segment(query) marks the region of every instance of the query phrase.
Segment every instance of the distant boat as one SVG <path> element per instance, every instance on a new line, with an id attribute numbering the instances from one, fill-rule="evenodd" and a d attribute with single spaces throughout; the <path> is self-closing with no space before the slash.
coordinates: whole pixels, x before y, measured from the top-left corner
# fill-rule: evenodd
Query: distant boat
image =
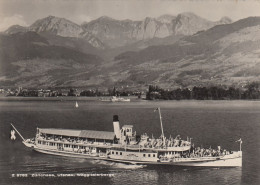
<path id="1" fill-rule="evenodd" d="M 114 96 L 111 98 L 112 103 L 113 102 L 130 102 L 130 98 L 125 98 Z"/>
<path id="2" fill-rule="evenodd" d="M 101 98 L 100 101 L 113 102 L 130 102 L 131 101 L 130 98 L 125 98 L 114 96 L 113 96 L 109 98 Z"/>
<path id="3" fill-rule="evenodd" d="M 101 101 L 107 102 L 111 102 L 111 98 L 103 98 L 105 97 L 98 99 Z"/>
<path id="4" fill-rule="evenodd" d="M 77 109 L 79 106 L 77 102 L 77 100 L 75 106 Z"/>

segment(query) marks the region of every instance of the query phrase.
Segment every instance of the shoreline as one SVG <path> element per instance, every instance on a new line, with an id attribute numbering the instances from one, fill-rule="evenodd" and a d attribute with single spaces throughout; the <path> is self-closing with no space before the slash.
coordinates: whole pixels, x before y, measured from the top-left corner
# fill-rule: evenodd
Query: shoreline
<path id="1" fill-rule="evenodd" d="M 79 97 L 73 96 L 69 96 L 51 97 L 32 97 L 14 96 L 0 96 L 0 101 L 35 101 L 100 101 L 101 98 L 109 98 L 109 96 L 100 96 L 96 97 L 78 96 Z M 138 99 L 138 97 L 134 96 L 127 96 L 127 98 L 131 98 L 129 99 L 136 101 L 140 100 L 141 101 L 143 99 Z"/>
<path id="2" fill-rule="evenodd" d="M 51 97 L 31 97 L 13 96 L 0 96 L 0 101 L 98 101 L 103 102 L 99 100 L 102 98 L 108 98 L 109 96 L 88 97 L 81 96 L 79 97 L 71 96 Z M 153 100 L 139 99 L 138 97 L 134 96 L 128 96 L 126 97 L 131 99 L 131 102 L 139 102 L 143 101 L 150 102 L 260 102 L 260 99 L 234 99 L 216 100 L 199 100 L 193 99 L 173 100 L 167 100 L 159 99 Z"/>

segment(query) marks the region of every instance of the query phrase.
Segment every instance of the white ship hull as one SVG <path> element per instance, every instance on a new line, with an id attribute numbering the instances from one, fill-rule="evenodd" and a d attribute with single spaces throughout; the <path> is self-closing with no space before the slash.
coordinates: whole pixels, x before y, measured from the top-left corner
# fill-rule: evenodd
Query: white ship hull
<path id="1" fill-rule="evenodd" d="M 80 158 L 91 159 L 101 159 L 102 157 L 90 155 L 88 155 L 80 153 L 71 152 L 65 151 L 52 150 L 48 149 L 36 148 L 34 148 L 35 151 L 46 154 L 61 156 L 70 157 Z"/>
<path id="2" fill-rule="evenodd" d="M 190 161 L 184 162 L 186 161 L 178 162 L 174 162 L 174 165 L 181 166 L 191 166 L 208 167 L 242 167 L 242 152 L 233 152 L 235 153 L 216 160 L 194 161 Z"/>
<path id="3" fill-rule="evenodd" d="M 204 167 L 242 167 L 242 151 L 234 152 L 232 153 L 234 154 L 227 155 L 221 158 L 209 158 L 211 157 L 205 158 L 185 158 L 173 159 L 172 161 L 166 162 L 160 162 L 159 160 L 149 161 L 142 160 L 142 161 L 131 159 L 110 158 L 109 156 L 99 156 L 97 152 L 97 154 L 89 154 L 72 152 L 68 151 L 64 151 L 48 149 L 40 148 L 32 144 L 27 143 L 23 142 L 27 147 L 29 147 L 38 152 L 51 155 L 63 156 L 68 157 L 81 158 L 99 160 L 97 159 L 102 160 L 132 164 L 161 165 L 185 166 Z"/>
<path id="4" fill-rule="evenodd" d="M 225 159 L 227 160 L 221 159 L 216 161 L 200 162 L 186 162 L 174 163 L 174 165 L 181 166 L 190 166 L 207 167 L 242 167 L 242 158 L 236 158 L 232 159 Z"/>
<path id="5" fill-rule="evenodd" d="M 180 158 L 179 160 L 175 160 L 167 162 L 162 162 L 156 161 L 158 162 L 144 161 L 140 161 L 124 160 L 114 159 L 114 161 L 123 162 L 127 162 L 133 164 L 150 164 L 169 165 L 179 166 L 202 167 L 242 167 L 242 152 L 238 151 L 240 152 L 234 152 L 234 154 L 228 155 L 218 159 L 212 157 L 212 159 L 210 158 L 204 159 L 206 158 Z"/>

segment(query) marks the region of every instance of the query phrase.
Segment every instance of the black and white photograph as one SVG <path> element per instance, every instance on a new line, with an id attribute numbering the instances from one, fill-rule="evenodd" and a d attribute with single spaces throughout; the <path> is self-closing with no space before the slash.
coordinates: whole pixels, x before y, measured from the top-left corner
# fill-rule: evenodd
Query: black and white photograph
<path id="1" fill-rule="evenodd" d="M 0 0 L 0 185 L 66 185 L 90 184 L 99 185 L 163 185 L 167 184 L 188 185 L 260 185 L 260 0 Z"/>

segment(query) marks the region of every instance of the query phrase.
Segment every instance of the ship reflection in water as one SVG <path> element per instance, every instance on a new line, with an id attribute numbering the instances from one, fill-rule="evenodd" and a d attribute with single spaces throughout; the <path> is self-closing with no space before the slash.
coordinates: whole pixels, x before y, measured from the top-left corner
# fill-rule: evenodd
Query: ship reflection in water
<path id="1" fill-rule="evenodd" d="M 3 133 L 1 136 L 1 151 L 1 180 L 6 183 L 23 184 L 28 184 L 32 183 L 43 184 L 49 183 L 62 184 L 66 182 L 81 184 L 91 183 L 94 184 L 131 184 L 201 184 L 254 184 L 258 179 L 257 170 L 259 166 L 258 151 L 254 143 L 249 141 L 254 139 L 253 135 L 259 132 L 256 120 L 259 111 L 252 112 L 252 106 L 245 103 L 243 108 L 227 104 L 224 110 L 216 104 L 212 103 L 208 109 L 208 105 L 200 104 L 191 107 L 189 103 L 183 104 L 177 106 L 175 102 L 171 104 L 160 103 L 163 108 L 164 133 L 169 139 L 164 142 L 170 141 L 170 134 L 179 134 L 184 138 L 188 135 L 193 138 L 195 145 L 201 148 L 218 150 L 218 144 L 228 149 L 226 152 L 234 151 L 239 149 L 239 143 L 233 142 L 239 138 L 243 138 L 243 168 L 239 167 L 230 168 L 208 167 L 193 167 L 151 164 L 124 164 L 125 161 L 121 162 L 76 158 L 42 154 L 38 152 L 34 152 L 29 148 L 25 148 L 20 139 L 11 142 L 9 137 L 10 129 L 9 123 L 13 122 L 18 130 L 23 134 L 25 138 L 35 135 L 35 128 L 69 128 L 75 130 L 83 128 L 88 130 L 92 130 L 90 129 L 111 131 L 113 127 L 112 124 L 107 124 L 111 118 L 111 114 L 119 113 L 121 119 L 124 119 L 124 123 L 132 123 L 134 127 L 140 133 L 153 133 L 155 139 L 162 135 L 158 118 L 154 115 L 152 107 L 156 106 L 152 103 L 143 103 L 138 105 L 132 104 L 129 105 L 86 102 L 80 102 L 80 109 L 69 109 L 69 102 L 59 102 L 55 105 L 54 102 L 0 102 L 1 108 L 3 108 L 0 113 L 2 121 L 7 122 L 1 125 L 1 129 Z M 56 177 L 28 178 L 18 178 L 11 177 L 11 174 L 23 173 L 30 174 L 37 173 L 54 174 Z M 95 177 L 57 177 L 60 174 L 79 174 L 77 173 L 90 174 L 113 174 L 113 176 Z M 154 143 L 148 142 L 149 144 L 143 142 L 143 148 L 154 146 Z M 122 152 L 131 150 L 130 143 L 123 148 Z M 110 148 L 110 152 L 115 151 L 119 148 Z M 30 108 L 22 110 L 21 106 L 26 106 Z M 251 126 L 247 126 L 245 123 L 251 122 Z M 7 103 L 10 106 L 2 106 Z M 102 111 L 102 117 L 98 114 Z M 203 134 L 200 128 L 204 128 Z M 187 146 L 193 146 L 187 143 Z M 152 141 L 153 137 L 148 140 Z"/>

